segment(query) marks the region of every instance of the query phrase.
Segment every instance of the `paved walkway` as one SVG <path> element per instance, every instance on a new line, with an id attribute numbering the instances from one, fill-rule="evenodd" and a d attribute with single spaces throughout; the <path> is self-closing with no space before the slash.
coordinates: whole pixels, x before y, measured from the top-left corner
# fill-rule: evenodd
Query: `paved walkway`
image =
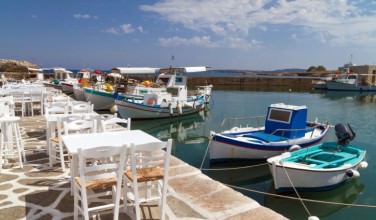
<path id="1" fill-rule="evenodd" d="M 70 186 L 67 173 L 63 173 L 59 168 L 48 168 L 48 159 L 45 153 L 46 144 L 45 135 L 45 122 L 43 117 L 27 117 L 22 120 L 21 129 L 28 161 L 22 170 L 11 164 L 3 170 L 0 176 L 0 220 L 27 219 L 57 219 L 72 219 L 73 211 L 73 198 L 70 194 Z M 170 177 L 170 193 L 168 197 L 169 219 L 200 219 L 247 220 L 251 219 L 264 220 L 274 220 L 285 219 L 284 217 L 267 208 L 261 206 L 255 201 L 202 174 L 199 170 L 174 157 L 171 162 Z M 144 219 L 158 219 L 158 212 L 155 204 L 142 207 Z M 102 214 L 95 219 L 112 219 L 111 214 Z M 126 214 L 122 213 L 120 219 L 130 219 Z"/>

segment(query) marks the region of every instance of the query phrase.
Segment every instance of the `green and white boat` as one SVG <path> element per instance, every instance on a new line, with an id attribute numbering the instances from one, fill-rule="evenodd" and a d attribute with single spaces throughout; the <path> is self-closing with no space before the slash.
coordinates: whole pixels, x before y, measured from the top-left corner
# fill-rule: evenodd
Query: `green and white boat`
<path id="1" fill-rule="evenodd" d="M 346 126 L 338 123 L 335 127 L 338 142 L 328 142 L 319 144 L 292 152 L 287 152 L 277 156 L 272 157 L 267 160 L 270 170 L 272 174 L 276 191 L 290 191 L 294 189 L 302 191 L 306 191 L 327 190 L 333 188 L 346 181 L 352 178 L 359 177 L 359 168 L 366 168 L 368 165 L 365 159 L 366 151 L 348 143 L 356 136 L 350 126 Z"/>

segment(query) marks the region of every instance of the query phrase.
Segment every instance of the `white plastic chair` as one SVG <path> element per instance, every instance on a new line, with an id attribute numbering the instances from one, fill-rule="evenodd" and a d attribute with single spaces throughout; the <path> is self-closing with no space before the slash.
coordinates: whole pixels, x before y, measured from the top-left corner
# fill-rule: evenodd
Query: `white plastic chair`
<path id="1" fill-rule="evenodd" d="M 20 112 L 21 116 L 24 117 L 27 110 L 27 105 L 29 102 L 30 104 L 31 98 L 22 92 L 14 91 L 16 92 L 12 92 L 9 94 L 13 97 L 14 107 L 15 112 Z"/>
<path id="2" fill-rule="evenodd" d="M 64 96 L 60 95 L 61 96 L 52 96 L 52 102 L 60 102 L 67 103 L 69 102 L 69 98 L 68 96 Z"/>
<path id="3" fill-rule="evenodd" d="M 127 130 L 131 130 L 131 120 L 130 118 L 126 119 L 115 117 L 105 120 L 102 120 L 101 124 L 103 133 L 104 132 L 115 131 Z"/>
<path id="4" fill-rule="evenodd" d="M 93 109 L 93 104 L 87 103 L 76 103 L 78 104 L 73 104 L 72 108 L 72 112 L 73 114 L 78 113 L 92 113 L 94 108 Z"/>
<path id="5" fill-rule="evenodd" d="M 131 145 L 130 151 L 131 169 L 129 169 L 125 172 L 124 185 L 124 200 L 126 212 L 130 206 L 134 206 L 135 214 L 137 220 L 141 220 L 140 203 L 149 202 L 155 200 L 159 201 L 160 215 L 161 220 L 165 219 L 167 189 L 168 185 L 168 173 L 170 161 L 172 139 L 170 139 L 166 142 L 162 142 L 150 143 L 142 145 Z M 166 147 L 165 151 L 161 150 Z"/>
<path id="6" fill-rule="evenodd" d="M 31 105 L 33 113 L 34 113 L 34 110 L 40 110 L 40 114 L 43 115 L 43 105 L 44 101 L 43 92 L 42 90 L 34 90 L 30 89 L 31 103 Z"/>
<path id="7" fill-rule="evenodd" d="M 64 156 L 68 155 L 64 153 L 64 149 L 62 141 L 62 135 L 96 132 L 96 120 L 84 120 L 79 116 L 68 116 L 60 119 L 57 125 L 57 137 L 51 138 L 50 148 L 48 152 L 49 156 L 49 161 L 51 168 L 55 162 L 60 162 L 61 167 L 63 172 L 65 171 L 65 159 Z"/>
<path id="8" fill-rule="evenodd" d="M 77 220 L 79 212 L 83 215 L 85 220 L 89 220 L 89 216 L 90 212 L 103 210 L 113 208 L 114 218 L 112 219 L 117 220 L 119 216 L 119 211 L 121 190 L 121 186 L 126 158 L 127 146 L 119 147 L 104 146 L 90 149 L 78 149 L 78 155 L 79 177 L 75 177 L 73 185 L 74 195 L 74 219 Z M 113 203 L 108 204 L 106 201 L 104 205 L 99 205 L 94 207 L 90 205 L 89 199 L 107 196 L 110 191 L 112 195 Z M 107 189 L 110 188 L 112 189 L 103 192 L 103 189 Z M 95 192 L 96 189 L 101 189 L 100 192 Z M 99 161 L 93 164 L 93 160 Z M 113 159 L 118 157 L 118 161 Z M 93 202 L 99 202 L 97 200 Z"/>

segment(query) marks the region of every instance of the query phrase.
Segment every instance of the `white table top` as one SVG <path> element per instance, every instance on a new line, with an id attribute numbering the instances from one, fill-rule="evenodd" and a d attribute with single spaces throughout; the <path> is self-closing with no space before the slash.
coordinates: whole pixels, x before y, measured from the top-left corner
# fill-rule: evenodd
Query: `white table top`
<path id="1" fill-rule="evenodd" d="M 20 117 L 16 116 L 2 116 L 4 117 L 0 117 L 0 121 L 1 123 L 4 122 L 12 122 L 19 121 L 20 119 Z"/>
<path id="2" fill-rule="evenodd" d="M 107 132 L 99 133 L 81 134 L 63 135 L 62 139 L 67 149 L 70 154 L 77 154 L 78 148 L 87 149 L 103 146 L 120 146 L 133 143 L 133 144 L 138 145 L 154 142 L 160 142 L 162 141 L 147 133 L 140 130 L 132 130 L 128 131 Z"/>
<path id="3" fill-rule="evenodd" d="M 84 116 L 82 117 L 89 116 L 87 117 L 96 116 L 101 116 L 98 113 L 94 112 L 90 113 L 77 113 L 61 114 L 55 114 L 45 115 L 45 118 L 47 122 L 56 122 L 65 117 L 74 116 Z"/>

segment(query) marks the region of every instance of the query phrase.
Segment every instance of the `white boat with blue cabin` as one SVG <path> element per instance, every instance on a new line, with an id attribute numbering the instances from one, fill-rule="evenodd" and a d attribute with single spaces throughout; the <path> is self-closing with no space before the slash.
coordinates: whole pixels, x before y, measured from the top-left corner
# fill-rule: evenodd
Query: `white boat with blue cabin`
<path id="1" fill-rule="evenodd" d="M 293 149 L 295 144 L 303 148 L 307 147 L 319 142 L 327 134 L 329 127 L 328 123 L 310 122 L 307 121 L 307 106 L 301 106 L 289 105 L 282 103 L 277 104 L 271 104 L 268 108 L 264 126 L 252 127 L 234 127 L 230 129 L 219 133 L 211 132 L 211 138 L 209 142 L 209 155 L 211 161 L 216 161 L 234 159 L 265 159 Z"/>
<path id="2" fill-rule="evenodd" d="M 368 163 L 365 161 L 366 151 L 348 143 L 355 138 L 355 134 L 349 125 L 337 124 L 335 127 L 338 142 L 326 142 L 305 149 L 301 149 L 293 152 L 286 152 L 280 155 L 267 159 L 268 164 L 274 180 L 274 187 L 277 192 L 286 191 L 291 191 L 295 189 L 301 191 L 311 191 L 328 190 L 333 188 L 346 181 L 359 176 L 359 169 L 368 167 Z"/>

